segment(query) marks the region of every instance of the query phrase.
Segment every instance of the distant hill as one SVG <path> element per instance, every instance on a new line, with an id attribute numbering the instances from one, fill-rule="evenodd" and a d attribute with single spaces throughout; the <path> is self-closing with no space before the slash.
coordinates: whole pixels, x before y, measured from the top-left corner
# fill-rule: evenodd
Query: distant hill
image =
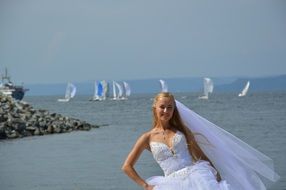
<path id="1" fill-rule="evenodd" d="M 220 85 L 215 87 L 215 91 L 222 92 L 238 92 L 242 90 L 245 85 L 247 81 L 250 81 L 250 91 L 254 92 L 265 91 L 286 91 L 286 75 L 281 75 L 279 76 L 266 77 L 256 78 L 239 78 L 231 83 L 230 84 L 226 84 Z"/>
<path id="2" fill-rule="evenodd" d="M 203 77 L 194 77 L 192 78 L 173 78 L 163 79 L 168 83 L 169 91 L 176 92 L 193 92 L 202 91 L 203 85 Z M 61 83 L 57 84 L 27 84 L 24 86 L 30 89 L 27 93 L 27 95 L 35 96 L 40 95 L 55 95 L 64 96 L 66 85 L 65 83 Z M 131 86 L 132 93 L 136 94 L 149 93 L 155 93 L 160 91 L 160 86 L 159 79 L 152 79 L 130 80 L 125 80 Z M 85 81 L 87 82 L 74 83 L 77 87 L 77 95 L 88 95 L 92 96 L 94 92 L 94 81 Z M 234 81 L 237 78 L 231 77 L 226 77 L 224 78 L 213 78 L 214 82 L 219 85 L 222 84 L 227 84 Z M 112 91 L 112 81 L 107 81 L 109 84 L 110 94 Z M 120 83 L 121 81 L 117 81 Z"/>
<path id="3" fill-rule="evenodd" d="M 214 92 L 237 92 L 241 91 L 247 81 L 250 80 L 250 91 L 286 91 L 286 75 L 282 75 L 278 76 L 257 78 L 249 78 L 227 77 L 213 77 L 214 85 Z M 168 83 L 169 91 L 174 92 L 203 92 L 203 77 L 191 77 L 189 78 L 169 78 L 163 79 Z M 27 96 L 42 95 L 55 95 L 64 96 L 66 85 L 65 83 L 61 83 L 57 84 L 28 84 L 24 86 L 30 89 L 27 93 Z M 130 85 L 133 94 L 152 93 L 160 92 L 160 88 L 159 79 L 153 79 L 131 80 L 126 80 Z M 74 83 L 77 87 L 77 95 L 88 95 L 92 96 L 94 91 L 94 81 L 85 81 L 87 82 Z M 109 85 L 110 93 L 112 90 L 112 81 L 108 81 Z"/>
<path id="4" fill-rule="evenodd" d="M 28 90 L 26 94 L 27 96 L 32 95 L 30 96 L 35 96 L 48 95 L 46 96 L 55 95 L 64 96 L 67 84 L 65 83 L 59 83 L 57 84 L 26 84 L 25 87 L 30 89 Z M 73 83 L 76 85 L 77 89 L 77 95 L 84 95 L 93 94 L 93 90 L 94 91 L 92 82 L 84 82 L 80 83 Z"/>
<path id="5" fill-rule="evenodd" d="M 174 92 L 194 92 L 203 91 L 203 77 L 191 77 L 187 78 L 160 78 L 167 82 L 169 91 Z M 156 78 L 152 79 L 138 80 L 133 80 L 127 81 L 130 85 L 134 93 L 155 93 L 160 91 L 160 87 L 159 78 L 155 79 Z M 212 78 L 215 84 L 219 85 L 226 84 L 227 84 L 236 80 L 236 78 L 234 77 L 214 77 L 216 78 Z"/>

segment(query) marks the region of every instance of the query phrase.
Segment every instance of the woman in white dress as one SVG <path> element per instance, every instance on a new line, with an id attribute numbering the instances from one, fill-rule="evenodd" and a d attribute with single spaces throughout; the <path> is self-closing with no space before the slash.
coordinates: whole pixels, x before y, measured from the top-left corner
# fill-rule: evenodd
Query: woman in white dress
<path id="1" fill-rule="evenodd" d="M 146 190 L 265 190 L 266 188 L 260 177 L 260 175 L 275 182 L 280 177 L 273 171 L 271 159 L 261 153 L 235 137 L 193 112 L 176 100 L 173 95 L 167 92 L 161 92 L 156 96 L 152 107 L 153 111 L 153 128 L 140 136 L 123 164 L 122 169 L 129 177 Z M 164 176 L 154 176 L 145 180 L 135 171 L 134 166 L 144 149 L 151 151 L 154 158 L 164 172 Z"/>

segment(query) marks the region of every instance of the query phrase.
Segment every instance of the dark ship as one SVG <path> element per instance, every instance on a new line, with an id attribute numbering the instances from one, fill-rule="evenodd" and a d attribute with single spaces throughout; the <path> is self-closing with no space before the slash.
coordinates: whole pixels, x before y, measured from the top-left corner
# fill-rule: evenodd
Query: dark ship
<path id="1" fill-rule="evenodd" d="M 10 96 L 17 100 L 22 100 L 25 94 L 25 92 L 29 90 L 24 88 L 23 85 L 14 85 L 10 78 L 10 76 L 8 76 L 7 67 L 5 70 L 5 75 L 2 75 L 2 82 L 0 82 L 0 94 L 1 94 L 5 95 Z"/>

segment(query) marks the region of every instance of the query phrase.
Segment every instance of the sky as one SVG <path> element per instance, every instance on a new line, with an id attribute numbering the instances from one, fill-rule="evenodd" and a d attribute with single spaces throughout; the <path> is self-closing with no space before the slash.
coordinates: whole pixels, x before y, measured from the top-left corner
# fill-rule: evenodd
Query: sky
<path id="1" fill-rule="evenodd" d="M 194 77 L 228 77 L 235 76 L 256 77 L 286 74 L 286 0 L 240 0 L 236 1 L 222 0 L 180 0 L 174 1 L 166 0 L 26 0 L 0 0 L 0 73 L 7 67 L 14 83 L 36 84 L 41 83 L 59 83 L 71 81 L 80 82 L 94 80 L 125 80 L 159 78 Z"/>

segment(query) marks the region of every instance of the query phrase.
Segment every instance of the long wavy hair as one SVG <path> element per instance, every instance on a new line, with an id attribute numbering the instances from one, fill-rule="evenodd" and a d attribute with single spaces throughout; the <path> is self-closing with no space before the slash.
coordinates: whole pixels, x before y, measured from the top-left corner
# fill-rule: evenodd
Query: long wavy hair
<path id="1" fill-rule="evenodd" d="M 157 102 L 160 98 L 169 98 L 173 101 L 174 109 L 173 115 L 169 121 L 170 126 L 181 132 L 185 135 L 189 151 L 194 161 L 203 160 L 209 161 L 211 163 L 207 156 L 205 155 L 199 146 L 195 138 L 195 134 L 192 133 L 189 128 L 186 127 L 182 121 L 179 113 L 177 109 L 174 96 L 171 93 L 167 92 L 161 92 L 155 96 L 152 108 L 153 114 L 153 122 L 152 127 L 154 128 L 158 125 L 158 121 L 159 119 L 156 113 L 155 107 Z"/>

